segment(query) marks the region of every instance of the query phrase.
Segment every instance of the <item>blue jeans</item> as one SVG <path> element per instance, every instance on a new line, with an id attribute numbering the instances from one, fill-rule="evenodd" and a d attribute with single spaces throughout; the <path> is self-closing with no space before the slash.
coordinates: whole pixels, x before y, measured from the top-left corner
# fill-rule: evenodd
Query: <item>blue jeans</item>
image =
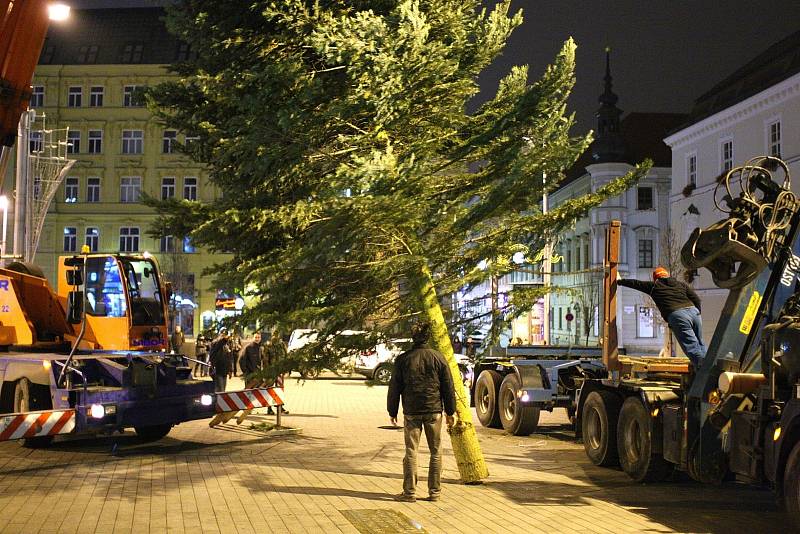
<path id="1" fill-rule="evenodd" d="M 215 392 L 225 392 L 227 383 L 227 375 L 214 375 L 213 378 Z"/>
<path id="2" fill-rule="evenodd" d="M 667 321 L 678 342 L 686 355 L 688 356 L 695 368 L 698 368 L 702 360 L 705 356 L 707 349 L 702 340 L 702 324 L 699 310 L 693 306 L 692 307 L 684 308 L 673 311 L 668 317 Z"/>

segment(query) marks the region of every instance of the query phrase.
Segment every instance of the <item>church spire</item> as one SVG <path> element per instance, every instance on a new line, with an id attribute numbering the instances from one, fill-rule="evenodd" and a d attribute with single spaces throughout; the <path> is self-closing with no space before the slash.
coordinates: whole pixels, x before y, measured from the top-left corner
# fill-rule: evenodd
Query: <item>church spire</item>
<path id="1" fill-rule="evenodd" d="M 612 90 L 613 81 L 611 73 L 610 58 L 611 50 L 608 46 L 605 50 L 606 54 L 606 69 L 604 79 L 604 91 L 598 99 L 601 104 L 595 115 L 597 119 L 596 137 L 591 146 L 592 157 L 595 163 L 608 162 L 619 162 L 624 161 L 625 153 L 625 146 L 620 131 L 620 118 L 622 111 L 615 106 L 619 97 Z"/>

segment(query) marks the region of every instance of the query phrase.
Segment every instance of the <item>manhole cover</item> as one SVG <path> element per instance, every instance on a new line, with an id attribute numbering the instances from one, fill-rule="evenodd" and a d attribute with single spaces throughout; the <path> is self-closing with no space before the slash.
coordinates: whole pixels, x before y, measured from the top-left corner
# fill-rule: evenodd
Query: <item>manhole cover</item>
<path id="1" fill-rule="evenodd" d="M 386 509 L 361 509 L 357 510 L 340 510 L 347 520 L 360 532 L 366 534 L 422 533 L 427 532 L 420 523 L 411 519 L 402 513 L 394 510 Z"/>

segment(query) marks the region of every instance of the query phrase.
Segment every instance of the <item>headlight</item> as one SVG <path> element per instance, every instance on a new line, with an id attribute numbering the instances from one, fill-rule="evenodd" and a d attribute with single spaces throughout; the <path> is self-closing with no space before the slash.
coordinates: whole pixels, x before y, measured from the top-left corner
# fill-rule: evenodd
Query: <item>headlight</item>
<path id="1" fill-rule="evenodd" d="M 206 406 L 211 406 L 213 402 L 213 398 L 210 394 L 205 394 L 200 397 L 200 401 L 201 405 Z"/>
<path id="2" fill-rule="evenodd" d="M 92 418 L 97 419 L 102 419 L 105 415 L 105 409 L 103 405 L 99 404 L 92 404 L 90 408 L 90 414 Z"/>

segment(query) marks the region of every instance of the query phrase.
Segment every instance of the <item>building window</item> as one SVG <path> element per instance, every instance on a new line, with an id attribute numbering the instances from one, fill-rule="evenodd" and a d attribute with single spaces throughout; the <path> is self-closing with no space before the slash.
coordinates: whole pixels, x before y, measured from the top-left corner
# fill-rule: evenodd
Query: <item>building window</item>
<path id="1" fill-rule="evenodd" d="M 88 46 L 80 46 L 77 59 L 77 63 L 82 64 L 93 64 L 97 62 L 98 45 L 90 45 Z"/>
<path id="2" fill-rule="evenodd" d="M 90 89 L 90 98 L 89 107 L 102 107 L 104 98 L 104 87 L 100 86 L 92 86 Z"/>
<path id="3" fill-rule="evenodd" d="M 121 227 L 120 231 L 119 248 L 120 252 L 138 252 L 139 248 L 139 238 L 140 232 L 138 227 Z"/>
<path id="4" fill-rule="evenodd" d="M 721 172 L 726 173 L 733 168 L 733 145 L 732 140 L 727 140 L 722 143 L 721 148 Z"/>
<path id="5" fill-rule="evenodd" d="M 68 90 L 68 98 L 67 107 L 81 107 L 82 103 L 82 87 L 78 86 L 71 86 Z"/>
<path id="6" fill-rule="evenodd" d="M 559 330 L 562 330 L 563 328 L 563 308 L 559 307 L 558 326 Z"/>
<path id="7" fill-rule="evenodd" d="M 32 108 L 40 108 L 44 106 L 44 99 L 45 91 L 44 86 L 40 85 L 32 86 L 32 90 L 29 107 Z"/>
<path id="8" fill-rule="evenodd" d="M 768 151 L 771 156 L 781 157 L 781 125 L 780 121 L 774 121 L 768 125 Z"/>
<path id="9" fill-rule="evenodd" d="M 687 158 L 687 183 L 689 186 L 696 187 L 697 183 L 697 159 L 696 155 L 692 155 Z"/>
<path id="10" fill-rule="evenodd" d="M 79 177 L 67 177 L 65 180 L 65 203 L 74 203 L 78 202 L 79 188 Z"/>
<path id="11" fill-rule="evenodd" d="M 93 154 L 100 154 L 102 151 L 102 140 L 103 134 L 102 130 L 88 130 L 88 153 Z"/>
<path id="12" fill-rule="evenodd" d="M 183 193 L 183 197 L 185 200 L 196 201 L 198 197 L 197 194 L 198 193 L 197 186 L 197 177 L 184 177 Z"/>
<path id="13" fill-rule="evenodd" d="M 653 187 L 637 187 L 637 210 L 650 210 L 654 209 Z"/>
<path id="14" fill-rule="evenodd" d="M 186 61 L 190 58 L 191 52 L 191 48 L 189 44 L 181 41 L 178 45 L 176 52 L 176 61 Z"/>
<path id="15" fill-rule="evenodd" d="M 642 338 L 655 338 L 654 315 L 654 308 L 643 306 L 638 306 L 637 323 L 637 337 Z"/>
<path id="16" fill-rule="evenodd" d="M 101 181 L 100 177 L 87 177 L 87 195 L 86 202 L 100 202 L 100 193 Z"/>
<path id="17" fill-rule="evenodd" d="M 176 197 L 175 196 L 175 177 L 162 177 L 161 192 L 161 199 L 164 200 Z"/>
<path id="18" fill-rule="evenodd" d="M 160 242 L 160 252 L 165 253 L 170 253 L 175 252 L 175 241 L 173 235 L 166 235 L 161 237 Z"/>
<path id="19" fill-rule="evenodd" d="M 162 145 L 162 153 L 166 154 L 170 154 L 174 152 L 174 145 L 176 141 L 177 137 L 177 132 L 173 130 L 167 130 L 163 132 Z"/>
<path id="20" fill-rule="evenodd" d="M 120 197 L 120 201 L 124 203 L 133 203 L 139 201 L 141 192 L 141 177 L 132 177 L 122 177 L 120 186 L 121 192 Z"/>
<path id="21" fill-rule="evenodd" d="M 87 227 L 85 231 L 85 243 L 89 248 L 91 252 L 97 252 L 99 249 L 99 228 L 95 227 Z"/>
<path id="22" fill-rule="evenodd" d="M 653 268 L 653 254 L 654 244 L 652 239 L 639 239 L 638 244 L 638 257 L 639 261 L 638 264 L 639 268 Z"/>
<path id="23" fill-rule="evenodd" d="M 67 137 L 67 154 L 76 154 L 80 153 L 80 149 L 81 135 L 80 131 L 70 130 Z"/>
<path id="24" fill-rule="evenodd" d="M 186 236 L 183 240 L 183 252 L 186 253 L 195 253 L 196 251 L 195 247 L 194 246 L 191 241 L 190 237 Z"/>
<path id="25" fill-rule="evenodd" d="M 143 87 L 134 85 L 124 86 L 123 101 L 123 107 L 141 107 L 145 104 L 141 94 Z"/>
<path id="26" fill-rule="evenodd" d="M 29 149 L 30 153 L 38 153 L 43 151 L 43 131 L 31 131 L 30 134 Z"/>
<path id="27" fill-rule="evenodd" d="M 122 154 L 143 154 L 143 130 L 123 130 L 122 135 Z"/>
<path id="28" fill-rule="evenodd" d="M 565 264 L 565 271 L 567 272 L 571 272 L 573 268 L 572 261 L 572 248 L 571 243 L 568 242 L 567 244 Z"/>
<path id="29" fill-rule="evenodd" d="M 63 248 L 64 252 L 75 252 L 77 248 L 77 227 L 64 227 L 64 233 Z"/>
<path id="30" fill-rule="evenodd" d="M 123 48 L 121 58 L 121 63 L 141 63 L 142 59 L 144 45 L 141 43 L 127 43 Z"/>
<path id="31" fill-rule="evenodd" d="M 185 146 L 187 150 L 192 149 L 194 146 L 199 140 L 199 136 L 186 136 L 185 139 Z"/>

